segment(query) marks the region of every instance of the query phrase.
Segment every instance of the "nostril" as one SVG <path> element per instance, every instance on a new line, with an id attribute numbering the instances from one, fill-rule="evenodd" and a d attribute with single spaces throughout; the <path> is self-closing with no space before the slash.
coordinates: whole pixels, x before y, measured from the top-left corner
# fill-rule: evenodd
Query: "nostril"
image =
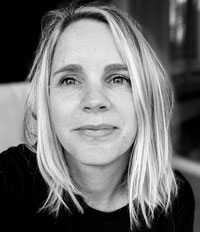
<path id="1" fill-rule="evenodd" d="M 88 110 L 87 111 L 92 109 L 90 108 L 92 107 L 84 107 L 84 110 Z"/>
<path id="2" fill-rule="evenodd" d="M 108 107 L 104 106 L 100 106 L 99 109 L 106 109 Z"/>
<path id="3" fill-rule="evenodd" d="M 107 108 L 104 104 L 103 106 L 95 106 L 97 107 L 91 106 L 92 107 L 86 106 L 85 105 L 84 110 L 88 112 L 91 111 L 103 111 L 107 110 Z"/>

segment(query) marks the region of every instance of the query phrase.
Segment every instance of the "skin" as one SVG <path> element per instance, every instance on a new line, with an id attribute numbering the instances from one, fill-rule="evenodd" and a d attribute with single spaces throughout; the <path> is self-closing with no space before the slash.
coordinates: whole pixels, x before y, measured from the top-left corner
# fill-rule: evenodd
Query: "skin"
<path id="1" fill-rule="evenodd" d="M 84 19 L 69 25 L 58 40 L 53 59 L 51 72 L 50 105 L 52 121 L 58 138 L 64 149 L 68 166 L 73 179 L 81 190 L 86 195 L 88 205 L 94 208 L 104 211 L 112 211 L 121 207 L 127 204 L 127 193 L 126 189 L 120 187 L 122 177 L 126 171 L 130 154 L 129 150 L 132 146 L 136 134 L 137 126 L 135 112 L 133 104 L 133 96 L 128 71 L 118 51 L 110 29 L 106 24 L 94 20 Z"/>

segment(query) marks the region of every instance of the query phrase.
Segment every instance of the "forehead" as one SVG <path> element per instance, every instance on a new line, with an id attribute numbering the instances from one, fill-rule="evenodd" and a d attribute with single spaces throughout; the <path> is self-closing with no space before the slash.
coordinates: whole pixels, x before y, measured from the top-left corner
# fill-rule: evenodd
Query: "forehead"
<path id="1" fill-rule="evenodd" d="M 54 55 L 54 57 L 61 62 L 65 60 L 70 56 L 70 62 L 73 62 L 73 59 L 84 56 L 89 58 L 91 56 L 93 57 L 105 59 L 105 57 L 112 59 L 119 58 L 119 54 L 114 38 L 110 29 L 108 25 L 102 22 L 90 19 L 85 19 L 74 22 L 67 27 L 61 35 L 57 43 Z"/>
<path id="2" fill-rule="evenodd" d="M 108 36 L 112 37 L 112 34 L 108 25 L 107 24 L 96 20 L 90 19 L 81 19 L 68 25 L 64 31 L 61 35 L 58 41 L 60 44 L 66 41 L 67 41 L 73 44 L 73 42 L 77 42 L 91 39 L 90 40 L 94 39 L 96 43 L 97 42 L 100 40 L 105 39 L 105 35 L 104 37 L 105 33 L 107 38 Z"/>

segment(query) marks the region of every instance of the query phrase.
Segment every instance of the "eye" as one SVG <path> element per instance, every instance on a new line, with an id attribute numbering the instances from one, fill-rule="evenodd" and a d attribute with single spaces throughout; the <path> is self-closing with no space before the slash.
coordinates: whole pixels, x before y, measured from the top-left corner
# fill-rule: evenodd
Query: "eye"
<path id="1" fill-rule="evenodd" d="M 63 77 L 59 82 L 60 85 L 71 86 L 71 85 L 75 85 L 79 84 L 79 80 L 78 82 L 75 78 L 71 77 Z"/>
<path id="2" fill-rule="evenodd" d="M 121 75 L 116 75 L 112 76 L 112 77 L 109 81 L 109 83 L 116 85 L 121 85 L 130 84 L 130 79 L 128 77 Z"/>

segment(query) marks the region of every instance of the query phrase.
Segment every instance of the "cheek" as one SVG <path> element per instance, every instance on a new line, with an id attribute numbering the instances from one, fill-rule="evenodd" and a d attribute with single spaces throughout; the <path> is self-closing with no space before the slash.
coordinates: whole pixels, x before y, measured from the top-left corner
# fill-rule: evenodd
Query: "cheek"
<path id="1" fill-rule="evenodd" d="M 118 104 L 118 111 L 123 121 L 123 129 L 124 127 L 123 134 L 123 140 L 130 144 L 131 143 L 133 142 L 137 131 L 137 125 L 136 114 L 132 98 L 130 95 L 129 97 L 125 98 L 121 98 L 125 100 L 121 101 L 119 99 Z"/>
<path id="2" fill-rule="evenodd" d="M 56 130 L 61 130 L 67 127 L 68 125 L 66 124 L 70 122 L 69 118 L 70 119 L 74 109 L 74 106 L 73 101 L 67 101 L 65 97 L 55 95 L 51 94 L 53 95 L 50 98 L 50 111 L 52 121 Z"/>
<path id="3" fill-rule="evenodd" d="M 134 105 L 133 100 L 132 93 L 128 93 L 128 94 L 121 95 L 119 98 L 119 96 L 114 98 L 115 109 L 117 109 L 118 113 L 123 120 L 125 124 L 134 125 L 136 124 L 136 114 Z"/>

